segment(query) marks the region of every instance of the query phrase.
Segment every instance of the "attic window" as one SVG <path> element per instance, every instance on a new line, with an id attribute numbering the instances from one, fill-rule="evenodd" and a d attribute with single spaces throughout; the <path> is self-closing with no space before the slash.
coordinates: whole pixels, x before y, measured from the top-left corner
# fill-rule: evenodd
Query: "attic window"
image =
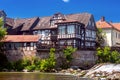
<path id="1" fill-rule="evenodd" d="M 64 20 L 65 20 L 65 19 L 64 15 L 60 13 L 57 13 L 52 16 L 54 17 L 51 17 L 50 21 L 50 25 L 53 26 L 56 24 L 54 23 L 60 22 Z"/>

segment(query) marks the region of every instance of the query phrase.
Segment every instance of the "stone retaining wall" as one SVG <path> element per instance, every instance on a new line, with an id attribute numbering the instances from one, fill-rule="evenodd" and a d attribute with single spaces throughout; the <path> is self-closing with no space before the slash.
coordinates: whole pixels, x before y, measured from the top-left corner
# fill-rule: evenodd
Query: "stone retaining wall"
<path id="1" fill-rule="evenodd" d="M 73 53 L 73 59 L 71 63 L 71 66 L 88 67 L 89 65 L 89 67 L 93 65 L 93 63 L 94 65 L 97 59 L 96 55 L 95 57 L 96 52 L 94 51 L 75 51 L 77 52 Z M 7 50 L 6 52 L 5 50 L 5 55 L 6 55 L 9 61 L 16 61 L 25 57 L 32 57 L 36 56 L 40 58 L 40 59 L 44 59 L 49 57 L 49 51 L 45 51 L 41 52 L 42 51 L 37 52 L 36 50 L 28 50 L 30 51 L 26 50 Z M 63 62 L 65 62 L 64 56 L 62 52 L 58 52 L 58 50 L 55 54 L 57 62 L 57 65 L 60 65 L 58 66 L 62 65 Z"/>
<path id="2" fill-rule="evenodd" d="M 97 58 L 96 53 L 96 51 L 76 51 L 73 55 L 73 59 L 71 63 L 73 66 L 77 66 L 81 67 L 88 68 L 92 66 L 96 63 Z"/>
<path id="3" fill-rule="evenodd" d="M 36 54 L 36 50 L 28 50 L 30 51 L 26 50 L 8 50 L 4 51 L 4 53 L 6 56 L 8 60 L 8 61 L 13 62 L 11 61 L 16 61 L 20 59 L 23 59 L 25 57 L 29 57 L 27 58 L 34 57 Z"/>

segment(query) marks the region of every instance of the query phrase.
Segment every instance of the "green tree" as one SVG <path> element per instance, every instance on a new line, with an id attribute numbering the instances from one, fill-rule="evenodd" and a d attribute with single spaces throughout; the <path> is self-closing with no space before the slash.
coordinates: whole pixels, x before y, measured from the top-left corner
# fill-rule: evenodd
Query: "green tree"
<path id="1" fill-rule="evenodd" d="M 78 49 L 76 48 L 71 47 L 73 46 L 69 46 L 63 50 L 64 55 L 67 61 L 66 64 L 67 67 L 69 67 L 70 63 L 71 62 L 73 58 L 72 54 Z"/>
<path id="2" fill-rule="evenodd" d="M 103 46 L 103 45 L 105 41 L 105 39 L 104 39 L 106 34 L 105 34 L 101 28 L 98 28 L 97 31 L 96 35 L 97 33 L 97 42 L 96 46 L 99 47 Z"/>
<path id="3" fill-rule="evenodd" d="M 3 21 L 1 17 L 0 20 L 0 40 L 2 40 L 7 33 L 5 28 L 1 27 L 3 26 Z"/>
<path id="4" fill-rule="evenodd" d="M 109 62 L 114 63 L 120 63 L 120 53 L 116 51 L 110 51 L 112 50 L 108 47 L 100 48 L 101 47 L 97 48 L 97 52 L 98 60 L 99 63 Z"/>
<path id="5" fill-rule="evenodd" d="M 50 54 L 49 52 L 50 55 L 48 59 L 45 59 L 41 60 L 40 70 L 43 71 L 52 71 L 50 70 L 54 69 L 56 63 L 55 56 L 55 50 L 56 49 L 52 48 L 50 50 Z"/>
<path id="6" fill-rule="evenodd" d="M 4 68 L 4 66 L 5 68 L 7 63 L 5 62 L 7 62 L 7 58 L 6 57 L 3 53 L 2 49 L 1 48 L 1 44 L 2 44 L 1 40 L 4 39 L 5 35 L 7 34 L 6 29 L 2 27 L 4 23 L 3 22 L 2 18 L 0 18 L 0 69 Z"/>

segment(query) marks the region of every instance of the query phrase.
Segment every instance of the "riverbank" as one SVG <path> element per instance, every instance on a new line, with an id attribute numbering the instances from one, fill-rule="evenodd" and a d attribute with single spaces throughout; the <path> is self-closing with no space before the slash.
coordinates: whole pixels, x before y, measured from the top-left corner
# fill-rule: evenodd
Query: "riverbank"
<path id="1" fill-rule="evenodd" d="M 120 80 L 120 64 L 105 63 L 100 63 L 102 64 L 98 64 L 92 67 L 91 69 L 87 70 L 83 70 L 77 69 L 78 70 L 69 69 L 60 71 L 64 74 L 71 74 L 75 76 L 80 77 L 88 78 L 96 80 L 103 80 L 101 79 L 108 80 Z"/>
<path id="2" fill-rule="evenodd" d="M 98 64 L 94 66 L 90 69 L 88 70 L 74 69 L 70 68 L 68 69 L 58 70 L 60 71 L 54 70 L 54 72 L 50 73 L 52 72 L 48 73 L 43 73 L 46 74 L 61 75 L 75 76 L 77 79 L 78 80 L 79 78 L 92 79 L 97 80 L 101 79 L 108 80 L 120 80 L 120 64 L 116 64 L 106 63 L 101 63 L 103 64 Z M 30 72 L 24 71 L 26 72 L 9 72 L 12 73 L 42 73 L 40 71 L 36 71 Z"/>
<path id="3" fill-rule="evenodd" d="M 11 80 L 15 79 L 14 80 L 23 80 L 25 78 L 27 80 L 94 80 L 92 79 L 81 77 L 76 76 L 72 74 L 68 74 L 58 73 L 50 73 L 36 72 L 0 72 L 0 80 L 1 80 L 1 76 L 2 78 L 4 80 L 9 80 L 7 79 Z M 3 78 L 4 76 L 8 76 L 4 79 Z M 30 78 L 32 75 L 32 79 Z M 19 76 L 19 79 L 18 78 Z"/>

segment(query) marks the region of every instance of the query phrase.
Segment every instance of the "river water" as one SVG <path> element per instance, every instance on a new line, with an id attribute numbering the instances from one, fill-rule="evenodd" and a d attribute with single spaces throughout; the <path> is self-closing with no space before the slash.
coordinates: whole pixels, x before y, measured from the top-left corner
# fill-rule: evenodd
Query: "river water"
<path id="1" fill-rule="evenodd" d="M 44 73 L 14 73 L 16 72 L 12 73 L 8 73 L 2 72 L 0 74 L 0 80 L 76 80 L 76 77 L 74 76 L 64 75 L 58 74 Z"/>

